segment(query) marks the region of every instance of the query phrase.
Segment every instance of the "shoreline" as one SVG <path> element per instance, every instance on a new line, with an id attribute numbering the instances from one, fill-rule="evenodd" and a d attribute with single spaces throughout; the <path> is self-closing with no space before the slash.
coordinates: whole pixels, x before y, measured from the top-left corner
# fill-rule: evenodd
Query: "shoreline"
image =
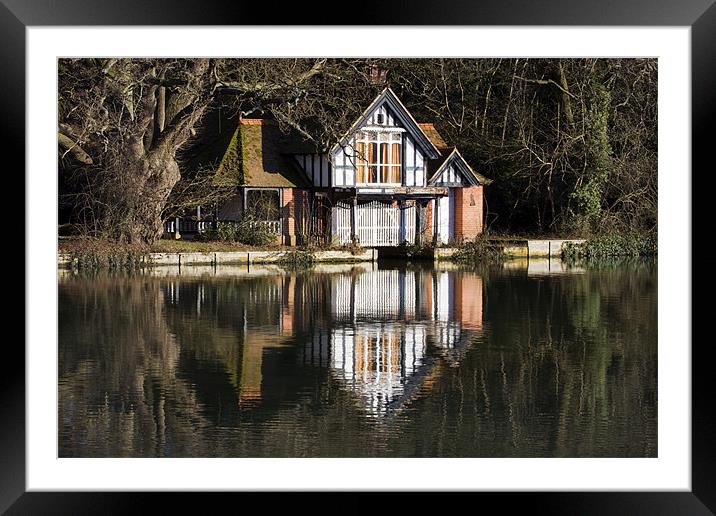
<path id="1" fill-rule="evenodd" d="M 149 258 L 144 264 L 145 266 L 226 265 L 260 264 L 280 263 L 298 249 L 284 249 L 280 250 L 258 250 L 186 252 L 154 252 L 146 254 Z M 583 243 L 582 239 L 561 239 L 521 240 L 515 239 L 492 244 L 500 247 L 504 257 L 560 257 L 565 243 Z M 317 263 L 351 263 L 374 262 L 378 260 L 380 253 L 379 248 L 365 248 L 358 252 L 339 250 L 310 251 L 313 261 Z M 421 254 L 421 258 L 434 261 L 453 261 L 460 247 L 435 247 L 428 253 Z M 58 268 L 73 268 L 71 253 L 60 251 L 58 255 Z M 412 260 L 418 257 L 392 255 L 400 259 Z"/>

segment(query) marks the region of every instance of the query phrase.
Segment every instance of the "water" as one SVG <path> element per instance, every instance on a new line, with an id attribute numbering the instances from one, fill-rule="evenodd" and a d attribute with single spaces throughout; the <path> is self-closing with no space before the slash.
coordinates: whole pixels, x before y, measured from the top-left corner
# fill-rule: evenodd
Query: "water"
<path id="1" fill-rule="evenodd" d="M 478 269 L 397 264 L 320 266 L 309 272 L 286 272 L 274 267 L 158 268 L 143 274 L 82 276 L 62 271 L 59 283 L 59 456 L 64 457 L 578 457 L 657 457 L 657 269 L 654 261 L 604 264 L 587 268 L 570 268 L 560 262 L 531 260 Z"/>

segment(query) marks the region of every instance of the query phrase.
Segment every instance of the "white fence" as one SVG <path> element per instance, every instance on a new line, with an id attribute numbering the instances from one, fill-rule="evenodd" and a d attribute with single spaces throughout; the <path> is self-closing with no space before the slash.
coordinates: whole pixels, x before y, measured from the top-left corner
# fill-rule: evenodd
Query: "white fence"
<path id="1" fill-rule="evenodd" d="M 406 206 L 394 205 L 384 202 L 374 201 L 369 203 L 356 205 L 356 235 L 360 246 L 397 246 L 404 242 L 413 243 L 415 239 L 415 205 Z M 333 211 L 333 233 L 339 244 L 348 244 L 351 240 L 351 206 L 339 202 Z"/>
<path id="2" fill-rule="evenodd" d="M 211 228 L 212 222 L 210 221 L 196 221 L 180 218 L 176 218 L 164 222 L 164 233 L 174 233 L 178 230 L 180 233 L 189 232 L 202 232 Z"/>
<path id="3" fill-rule="evenodd" d="M 192 233 L 196 232 L 200 233 L 212 228 L 212 221 L 208 220 L 204 221 L 196 221 L 188 219 L 176 218 L 164 222 L 164 233 L 174 233 L 178 230 L 181 233 Z M 277 234 L 281 232 L 282 220 L 277 220 L 275 221 L 253 221 L 249 222 L 249 226 L 257 226 L 262 225 L 267 227 L 270 232 Z"/>
<path id="4" fill-rule="evenodd" d="M 277 220 L 275 221 L 251 221 L 247 224 L 252 227 L 261 226 L 266 226 L 271 233 L 279 234 L 281 231 L 281 220 Z"/>

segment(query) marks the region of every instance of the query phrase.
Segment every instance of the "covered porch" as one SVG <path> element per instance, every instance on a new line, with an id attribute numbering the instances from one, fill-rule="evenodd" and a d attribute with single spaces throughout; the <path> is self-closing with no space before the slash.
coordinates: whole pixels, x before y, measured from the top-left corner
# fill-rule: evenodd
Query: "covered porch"
<path id="1" fill-rule="evenodd" d="M 436 234 L 434 210 L 441 205 L 437 200 L 448 196 L 448 187 L 395 187 L 383 189 L 368 189 L 356 188 L 339 190 L 333 204 L 331 225 L 333 241 L 339 245 L 357 244 L 364 247 L 394 247 L 402 245 L 421 245 L 431 242 Z"/>

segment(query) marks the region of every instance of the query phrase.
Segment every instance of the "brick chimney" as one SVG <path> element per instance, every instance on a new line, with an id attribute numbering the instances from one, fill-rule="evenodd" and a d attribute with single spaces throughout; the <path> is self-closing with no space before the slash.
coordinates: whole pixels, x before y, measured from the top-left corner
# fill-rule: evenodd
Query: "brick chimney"
<path id="1" fill-rule="evenodd" d="M 375 85 L 380 85 L 385 86 L 387 83 L 387 70 L 382 69 L 375 63 L 371 65 L 370 72 L 370 82 Z"/>

